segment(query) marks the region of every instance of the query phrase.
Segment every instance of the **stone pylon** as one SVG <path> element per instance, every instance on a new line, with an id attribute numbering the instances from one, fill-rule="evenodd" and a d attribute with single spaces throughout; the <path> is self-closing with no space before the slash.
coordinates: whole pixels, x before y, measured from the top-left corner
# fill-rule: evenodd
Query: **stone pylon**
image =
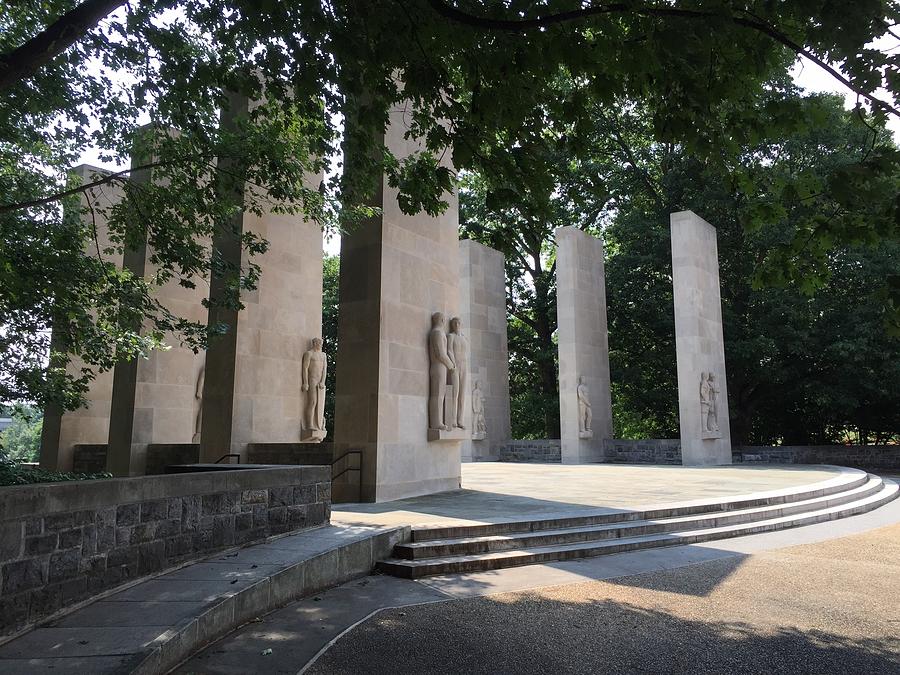
<path id="1" fill-rule="evenodd" d="M 442 312 L 448 320 L 460 311 L 459 286 L 458 203 L 456 193 L 443 196 L 450 205 L 440 217 L 402 214 L 395 191 L 383 179 L 369 202 L 382 209 L 382 214 L 358 226 L 356 230 L 342 237 L 341 248 L 339 338 L 338 342 L 335 422 L 335 479 L 332 492 L 336 501 L 384 501 L 459 488 L 460 482 L 460 440 L 428 441 L 429 356 L 428 341 L 432 313 Z M 401 158 L 422 148 L 418 142 L 404 137 L 408 129 L 406 111 L 401 106 L 391 112 L 389 124 L 381 140 L 388 149 Z"/>
<path id="2" fill-rule="evenodd" d="M 249 443 L 295 444 L 301 441 L 301 361 L 312 339 L 322 336 L 323 241 L 320 225 L 297 215 L 280 214 L 269 210 L 259 216 L 246 210 L 218 228 L 212 244 L 220 256 L 239 268 L 243 255 L 240 239 L 242 232 L 253 232 L 270 242 L 268 251 L 253 258 L 261 271 L 258 287 L 250 292 L 242 292 L 241 299 L 244 309 L 240 311 L 214 304 L 209 308 L 208 325 L 225 324 L 229 329 L 225 335 L 211 341 L 208 351 L 203 396 L 201 461 L 214 462 L 227 453 L 239 454 L 245 462 Z M 234 96 L 228 113 L 223 113 L 223 124 L 233 124 L 251 105 L 245 98 Z M 219 297 L 229 283 L 228 277 L 212 277 L 210 285 L 210 297 Z M 321 177 L 310 175 L 304 179 L 308 188 L 316 189 Z"/>
<path id="3" fill-rule="evenodd" d="M 86 394 L 87 404 L 84 408 L 64 413 L 52 404 L 45 410 L 41 441 L 40 467 L 53 470 L 70 471 L 73 467 L 73 454 L 76 445 L 106 445 L 108 440 L 113 381 L 113 371 L 96 373 Z M 114 183 L 89 190 L 82 198 L 82 205 L 86 206 L 88 199 L 95 205 L 95 221 L 97 236 L 97 245 L 104 259 L 118 267 L 122 266 L 122 254 L 103 254 L 111 245 L 106 218 L 107 211 L 122 199 L 122 189 Z M 71 170 L 82 185 L 110 172 L 87 165 L 81 165 Z M 80 373 L 83 363 L 74 356 L 67 369 L 74 375 Z M 54 332 L 54 349 L 66 350 L 60 336 Z M 86 254 L 97 255 L 96 250 L 90 250 Z M 90 218 L 90 214 L 84 214 L 81 218 Z M 95 243 L 91 242 L 90 247 L 94 249 Z"/>
<path id="4" fill-rule="evenodd" d="M 670 216 L 680 431 L 683 465 L 728 464 L 732 461 L 731 448 L 716 232 L 715 228 L 691 211 L 681 211 Z"/>
<path id="5" fill-rule="evenodd" d="M 603 440 L 613 437 L 604 260 L 604 248 L 601 240 L 575 227 L 564 227 L 556 230 L 557 256 L 556 266 L 559 367 L 559 386 L 562 462 L 571 464 L 600 461 L 603 457 Z M 590 422 L 585 421 L 589 412 Z"/>
<path id="6" fill-rule="evenodd" d="M 507 334 L 506 289 L 504 258 L 503 253 L 471 240 L 461 240 L 460 244 L 460 293 L 461 305 L 460 316 L 469 334 L 470 352 L 469 376 L 472 392 L 467 392 L 470 409 L 476 396 L 474 389 L 477 383 L 482 401 L 484 430 L 483 435 L 478 433 L 476 414 L 471 410 L 473 438 L 462 442 L 462 461 L 492 460 L 497 458 L 498 449 L 511 438 L 509 383 L 509 360 Z"/>

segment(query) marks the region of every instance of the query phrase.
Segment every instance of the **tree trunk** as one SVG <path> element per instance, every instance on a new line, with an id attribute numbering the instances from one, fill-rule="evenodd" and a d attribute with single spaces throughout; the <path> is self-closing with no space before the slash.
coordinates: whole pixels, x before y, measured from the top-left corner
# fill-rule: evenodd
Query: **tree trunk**
<path id="1" fill-rule="evenodd" d="M 61 16 L 54 23 L 14 50 L 0 56 L 0 92 L 24 80 L 64 51 L 96 26 L 105 17 L 120 6 L 127 0 L 87 0 Z"/>

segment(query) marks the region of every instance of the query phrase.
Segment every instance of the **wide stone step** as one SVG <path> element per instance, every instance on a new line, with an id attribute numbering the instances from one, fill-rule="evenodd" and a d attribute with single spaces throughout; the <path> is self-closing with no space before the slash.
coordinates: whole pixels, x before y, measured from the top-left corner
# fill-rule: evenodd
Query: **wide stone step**
<path id="1" fill-rule="evenodd" d="M 864 485 L 870 479 L 866 472 L 853 469 L 843 469 L 840 475 L 826 481 L 799 489 L 793 488 L 722 499 L 687 502 L 640 510 L 608 510 L 589 514 L 550 516 L 528 520 L 521 520 L 470 525 L 428 526 L 413 527 L 411 533 L 412 542 L 417 542 L 533 532 L 599 525 L 640 520 L 651 520 L 738 510 L 801 501 L 843 492 Z"/>
<path id="2" fill-rule="evenodd" d="M 878 476 L 870 476 L 866 483 L 840 493 L 798 501 L 740 510 L 725 510 L 706 514 L 656 519 L 640 517 L 636 520 L 617 523 L 553 529 L 498 535 L 467 537 L 400 544 L 394 548 L 394 557 L 412 560 L 482 553 L 611 539 L 619 539 L 667 532 L 728 526 L 818 510 L 855 501 L 879 492 L 883 487 L 883 481 Z"/>
<path id="3" fill-rule="evenodd" d="M 404 578 L 414 579 L 432 575 L 483 571 L 624 552 L 641 549 L 683 545 L 774 531 L 824 522 L 869 512 L 898 497 L 898 484 L 885 480 L 878 491 L 845 503 L 805 512 L 732 525 L 691 529 L 629 537 L 497 551 L 464 555 L 408 560 L 393 558 L 379 562 L 378 567 L 384 572 Z"/>

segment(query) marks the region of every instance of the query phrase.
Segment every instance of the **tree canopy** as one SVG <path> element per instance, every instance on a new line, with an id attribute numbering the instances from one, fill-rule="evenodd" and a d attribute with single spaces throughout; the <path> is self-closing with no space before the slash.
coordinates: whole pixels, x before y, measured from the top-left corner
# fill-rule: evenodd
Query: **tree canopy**
<path id="1" fill-rule="evenodd" d="M 505 185 L 507 201 L 520 193 L 544 193 L 553 180 L 545 154 L 522 150 L 557 142 L 576 158 L 592 150 L 596 112 L 638 103 L 653 111 L 649 125 L 655 142 L 677 144 L 685 154 L 741 172 L 743 192 L 761 189 L 738 161 L 744 147 L 817 125 L 816 112 L 769 93 L 773 76 L 785 72 L 799 56 L 828 71 L 860 95 L 860 115 L 873 125 L 897 113 L 898 57 L 869 47 L 872 40 L 894 30 L 899 14 L 897 2 L 753 1 L 736 6 L 719 0 L 598 2 L 491 0 L 377 0 L 370 2 L 154 0 L 23 0 L 0 5 L 0 398 L 76 406 L 93 372 L 180 338 L 198 349 L 217 327 L 188 323 L 154 301 L 153 286 L 175 280 L 188 286 L 210 275 L 231 280 L 211 304 L 239 305 L 239 290 L 255 284 L 256 268 L 231 269 L 202 242 L 229 228 L 234 213 L 272 208 L 316 219 L 328 227 L 350 227 L 366 211 L 364 195 L 382 174 L 398 189 L 404 211 L 437 213 L 454 177 L 437 159 L 449 150 L 457 169 L 474 169 Z M 812 216 L 772 253 L 774 281 L 808 279 L 821 286 L 824 262 L 838 245 L 896 237 L 898 204 L 894 202 L 855 220 Z M 899 157 L 894 148 L 882 146 L 812 182 L 795 175 L 765 187 L 773 202 L 757 211 L 751 224 L 778 218 L 784 197 L 823 200 L 840 207 L 867 202 L 893 174 Z M 94 239 L 91 200 L 79 200 L 85 190 L 116 185 L 127 197 L 108 213 L 113 252 L 147 244 L 156 273 L 147 279 L 115 268 L 101 254 L 84 256 Z M 377 140 L 392 107 L 408 105 L 412 133 L 427 140 L 425 150 L 401 161 L 383 151 Z M 87 147 L 97 147 L 105 161 L 133 167 L 73 185 L 68 170 Z M 366 150 L 352 155 L 353 169 L 315 189 L 303 181 L 340 153 L 342 143 Z M 241 243 L 250 256 L 265 250 L 265 243 L 247 232 Z M 69 353 L 87 364 L 80 377 L 65 371 Z M 56 340 L 47 363 L 51 326 Z"/>

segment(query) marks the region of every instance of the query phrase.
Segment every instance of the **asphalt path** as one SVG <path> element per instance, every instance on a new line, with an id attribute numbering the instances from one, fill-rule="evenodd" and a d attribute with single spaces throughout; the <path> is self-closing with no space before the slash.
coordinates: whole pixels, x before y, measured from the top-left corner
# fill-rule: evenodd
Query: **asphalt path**
<path id="1" fill-rule="evenodd" d="M 372 673 L 491 673 L 817 673 L 900 673 L 900 524 L 853 536 L 744 556 L 735 556 L 674 569 L 612 579 L 385 610 L 360 623 L 337 641 L 306 670 L 309 675 Z"/>

